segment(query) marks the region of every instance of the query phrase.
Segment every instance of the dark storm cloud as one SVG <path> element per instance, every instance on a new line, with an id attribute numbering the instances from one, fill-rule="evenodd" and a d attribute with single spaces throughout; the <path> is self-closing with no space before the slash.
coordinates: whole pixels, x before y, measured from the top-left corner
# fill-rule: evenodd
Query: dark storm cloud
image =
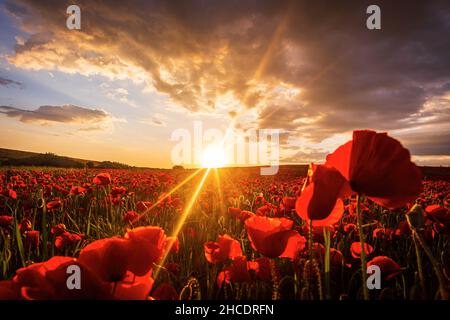
<path id="1" fill-rule="evenodd" d="M 33 35 L 22 45 L 17 45 L 15 54 L 9 61 L 19 67 L 34 69 L 57 69 L 89 75 L 99 73 L 114 77 L 126 74 L 130 77 L 138 77 L 137 69 L 148 83 L 160 92 L 168 94 L 175 104 L 193 111 L 214 111 L 215 103 L 219 96 L 231 92 L 247 109 L 257 108 L 259 116 L 257 126 L 268 128 L 284 128 L 294 135 L 317 142 L 331 135 L 362 128 L 382 130 L 399 130 L 422 124 L 425 116 L 429 125 L 437 122 L 438 115 L 449 109 L 448 99 L 444 98 L 450 86 L 450 3 L 446 1 L 375 1 L 381 8 L 382 30 L 371 31 L 366 28 L 366 9 L 373 1 L 268 1 L 77 1 L 82 11 L 82 32 L 70 32 L 65 27 L 65 9 L 71 2 L 54 0 L 32 1 L 8 1 L 7 8 L 22 24 L 23 28 Z M 441 154 L 450 149 L 449 142 L 436 143 L 431 133 L 414 145 L 415 150 L 422 153 Z M 285 97 L 281 102 L 274 90 L 281 82 L 302 90 L 299 94 Z M 440 120 L 433 134 L 449 129 L 449 122 Z M 440 100 L 438 107 L 432 106 Z"/>
<path id="2" fill-rule="evenodd" d="M 450 156 L 450 147 L 449 149 L 450 133 L 448 132 L 432 132 L 426 132 L 414 133 L 403 136 L 402 139 L 403 144 L 410 150 L 412 154 L 421 156 L 428 155 L 443 155 Z"/>
<path id="3" fill-rule="evenodd" d="M 73 105 L 65 105 L 61 106 L 41 106 L 35 110 L 28 110 L 7 106 L 0 106 L 0 113 L 2 113 L 9 117 L 16 118 L 25 123 L 61 123 L 82 124 L 88 122 L 100 122 L 109 119 L 110 117 L 107 113 L 101 110 L 91 109 L 86 108 Z"/>

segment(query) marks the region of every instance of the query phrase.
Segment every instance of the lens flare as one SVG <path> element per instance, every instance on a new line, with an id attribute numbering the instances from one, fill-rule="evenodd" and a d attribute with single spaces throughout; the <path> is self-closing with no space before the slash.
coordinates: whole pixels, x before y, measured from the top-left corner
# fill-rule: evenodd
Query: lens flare
<path id="1" fill-rule="evenodd" d="M 226 155 L 224 149 L 217 146 L 208 146 L 205 150 L 202 157 L 202 167 L 205 168 L 218 168 L 223 167 L 226 163 Z"/>

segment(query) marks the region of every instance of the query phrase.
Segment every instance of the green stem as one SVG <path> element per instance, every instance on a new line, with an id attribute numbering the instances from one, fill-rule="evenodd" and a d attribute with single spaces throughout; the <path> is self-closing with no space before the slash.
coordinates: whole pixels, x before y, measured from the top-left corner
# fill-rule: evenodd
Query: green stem
<path id="1" fill-rule="evenodd" d="M 444 300 L 449 300 L 450 298 L 449 293 L 447 289 L 447 284 L 446 286 L 447 281 L 445 277 L 442 272 L 439 262 L 435 259 L 431 251 L 427 245 L 421 234 L 413 227 L 415 229 L 412 229 L 414 237 L 418 240 L 419 244 L 421 245 L 431 262 L 439 283 L 439 289 L 441 297 Z"/>
<path id="2" fill-rule="evenodd" d="M 278 300 L 279 298 L 279 281 L 276 268 L 276 264 L 275 259 L 270 259 L 271 274 L 272 278 L 273 287 L 272 296 L 272 300 Z"/>
<path id="3" fill-rule="evenodd" d="M 369 293 L 367 285 L 367 268 L 366 264 L 365 241 L 365 237 L 363 231 L 363 226 L 361 213 L 360 206 L 361 197 L 358 193 L 357 198 L 357 220 L 361 249 L 360 257 L 361 263 L 361 273 L 363 292 L 364 296 L 364 300 L 369 300 Z"/>
<path id="4" fill-rule="evenodd" d="M 418 242 L 416 238 L 413 233 L 413 236 L 412 236 L 415 248 L 416 257 L 417 261 L 418 271 L 419 280 L 422 293 L 423 296 L 426 296 L 426 290 L 423 272 L 422 261 Z"/>
<path id="5" fill-rule="evenodd" d="M 325 246 L 326 251 L 325 252 L 324 263 L 325 285 L 326 295 L 326 299 L 331 299 L 330 280 L 330 253 L 331 239 L 330 230 L 324 226 L 323 230 L 324 234 Z"/>
<path id="6" fill-rule="evenodd" d="M 429 259 L 432 265 L 437 278 L 439 283 L 439 290 L 442 300 L 450 300 L 450 295 L 448 289 L 448 281 L 444 275 L 441 268 L 440 263 L 435 259 L 431 250 L 427 244 L 421 232 L 424 227 L 423 217 L 423 213 L 421 207 L 416 204 L 407 214 L 406 216 L 408 224 L 412 232 L 413 239 L 415 243 L 418 242 L 425 252 Z M 418 260 L 419 276 L 421 272 L 421 263 L 418 246 L 416 246 L 416 255 Z M 421 285 L 424 285 L 423 276 L 421 280 Z"/>
<path id="7" fill-rule="evenodd" d="M 312 220 L 309 220 L 309 231 L 308 235 L 309 237 L 308 241 L 309 251 L 309 275 L 308 280 L 309 294 L 311 297 L 312 293 L 312 273 L 313 249 L 313 225 Z"/>

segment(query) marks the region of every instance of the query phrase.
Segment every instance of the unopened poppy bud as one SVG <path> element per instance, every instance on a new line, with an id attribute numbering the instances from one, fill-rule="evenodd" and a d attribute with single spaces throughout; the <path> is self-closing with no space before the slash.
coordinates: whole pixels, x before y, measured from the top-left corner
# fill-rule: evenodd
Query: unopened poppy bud
<path id="1" fill-rule="evenodd" d="M 424 228 L 424 218 L 423 211 L 420 205 L 415 204 L 411 209 L 406 215 L 406 216 L 408 223 L 412 229 L 421 230 L 425 229 Z"/>

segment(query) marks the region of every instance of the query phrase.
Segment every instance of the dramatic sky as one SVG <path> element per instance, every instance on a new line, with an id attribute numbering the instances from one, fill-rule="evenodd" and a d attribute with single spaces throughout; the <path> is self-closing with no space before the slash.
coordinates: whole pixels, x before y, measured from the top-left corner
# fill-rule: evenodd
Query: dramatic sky
<path id="1" fill-rule="evenodd" d="M 0 147 L 41 152 L 49 152 L 87 159 L 119 161 L 138 166 L 171 167 L 171 149 L 177 142 L 171 141 L 172 132 L 184 128 L 193 133 L 194 121 L 201 121 L 204 128 L 216 128 L 223 131 L 230 126 L 244 130 L 261 128 L 282 130 L 281 141 L 282 163 L 305 163 L 323 160 L 325 155 L 350 138 L 353 129 L 371 129 L 388 132 L 407 146 L 418 164 L 450 165 L 450 3 L 446 1 L 300 1 L 231 0 L 165 1 L 0 0 Z M 75 3 L 81 7 L 81 30 L 67 30 L 66 25 L 66 7 Z M 366 25 L 366 7 L 377 3 L 381 9 L 381 30 L 367 30 Z"/>

